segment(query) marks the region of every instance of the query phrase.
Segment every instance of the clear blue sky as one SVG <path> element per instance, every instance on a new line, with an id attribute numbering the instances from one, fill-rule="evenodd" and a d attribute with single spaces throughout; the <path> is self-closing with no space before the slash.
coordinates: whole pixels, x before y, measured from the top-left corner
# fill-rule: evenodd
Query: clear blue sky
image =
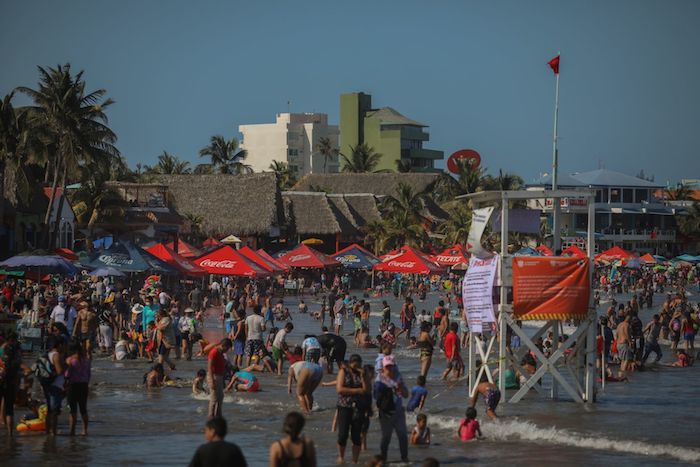
<path id="1" fill-rule="evenodd" d="M 118 147 L 131 163 L 153 163 L 162 149 L 196 162 L 197 152 L 214 133 L 238 137 L 238 124 L 269 122 L 292 101 L 292 111 L 323 111 L 337 124 L 339 94 L 351 91 L 370 92 L 376 106 L 390 105 L 406 115 L 430 125 L 430 147 L 450 153 L 461 148 L 477 148 L 491 173 L 502 167 L 529 180 L 550 169 L 555 77 L 545 63 L 561 50 L 560 137 L 561 169 L 566 172 L 592 170 L 602 161 L 607 168 L 634 174 L 643 169 L 661 181 L 700 177 L 700 2 L 692 0 L 498 1 L 188 1 L 4 0 L 0 17 L 0 93 L 5 94 L 18 85 L 36 85 L 36 66 L 70 62 L 76 70 L 84 68 L 89 90 L 104 87 L 117 102 L 109 111 L 110 123 L 119 136 Z"/>

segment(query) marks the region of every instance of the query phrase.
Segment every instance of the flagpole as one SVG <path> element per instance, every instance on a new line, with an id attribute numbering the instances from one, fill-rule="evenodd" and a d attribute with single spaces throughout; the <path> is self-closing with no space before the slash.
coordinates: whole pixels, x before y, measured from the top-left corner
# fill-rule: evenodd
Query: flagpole
<path id="1" fill-rule="evenodd" d="M 557 147 L 558 133 L 558 117 L 559 95 L 559 75 L 558 70 L 555 74 L 556 79 L 555 90 L 555 103 L 554 118 L 553 141 L 552 180 L 552 190 L 557 190 L 558 186 L 558 151 Z M 553 198 L 553 248 L 555 255 L 561 247 L 560 209 L 560 198 Z M 560 57 L 559 53 L 556 57 Z"/>

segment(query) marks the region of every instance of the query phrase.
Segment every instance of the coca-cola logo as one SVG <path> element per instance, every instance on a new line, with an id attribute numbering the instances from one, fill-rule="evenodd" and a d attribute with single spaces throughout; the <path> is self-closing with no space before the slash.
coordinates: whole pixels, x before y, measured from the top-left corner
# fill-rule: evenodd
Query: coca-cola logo
<path id="1" fill-rule="evenodd" d="M 295 262 L 304 260 L 312 258 L 311 257 L 311 256 L 307 254 L 297 254 L 299 255 L 294 255 L 289 258 L 289 259 L 291 262 Z"/>
<path id="2" fill-rule="evenodd" d="M 416 263 L 412 261 L 398 262 L 400 261 L 389 261 L 388 264 L 389 265 L 393 267 L 402 268 L 410 268 L 414 267 Z"/>
<path id="3" fill-rule="evenodd" d="M 127 255 L 115 254 L 108 255 L 101 255 L 97 258 L 105 264 L 110 265 L 130 265 L 134 263 L 133 259 Z"/>
<path id="4" fill-rule="evenodd" d="M 218 268 L 229 269 L 233 269 L 237 263 L 236 261 L 228 260 L 223 260 L 219 261 L 207 259 L 200 262 L 200 266 L 205 267 Z"/>

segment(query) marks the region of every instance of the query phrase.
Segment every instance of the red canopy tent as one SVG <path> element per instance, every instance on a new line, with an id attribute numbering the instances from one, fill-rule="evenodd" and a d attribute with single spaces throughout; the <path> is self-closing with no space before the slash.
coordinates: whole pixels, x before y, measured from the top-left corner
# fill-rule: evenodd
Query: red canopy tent
<path id="1" fill-rule="evenodd" d="M 260 248 L 256 252 L 259 256 L 266 260 L 268 263 L 272 264 L 277 268 L 281 269 L 283 271 L 289 271 L 290 267 L 287 265 L 280 262 L 267 253 L 264 249 Z"/>
<path id="2" fill-rule="evenodd" d="M 562 252 L 562 256 L 572 256 L 576 257 L 583 258 L 587 257 L 587 254 L 577 246 L 575 245 L 571 245 L 563 250 Z"/>
<path id="3" fill-rule="evenodd" d="M 608 261 L 628 259 L 632 257 L 632 254 L 617 246 L 613 246 L 613 247 L 601 253 L 594 258 L 597 260 L 604 260 Z"/>
<path id="4" fill-rule="evenodd" d="M 432 257 L 433 261 L 442 266 L 453 266 L 462 263 L 468 263 L 469 260 L 463 246 L 459 244 L 455 244 L 455 245 L 446 249 L 440 253 Z"/>
<path id="5" fill-rule="evenodd" d="M 212 237 L 209 237 L 203 242 L 203 247 L 207 247 L 219 246 L 223 244 L 218 240 Z"/>
<path id="6" fill-rule="evenodd" d="M 318 251 L 306 245 L 302 244 L 277 259 L 278 261 L 291 267 L 310 268 L 321 268 L 335 266 L 342 264 L 333 258 Z"/>
<path id="7" fill-rule="evenodd" d="M 202 255 L 202 251 L 195 247 L 180 239 L 178 241 L 178 250 L 175 252 L 184 258 L 194 258 Z M 169 242 L 166 246 L 174 251 L 175 249 L 174 242 Z"/>
<path id="8" fill-rule="evenodd" d="M 426 274 L 439 273 L 443 271 L 442 267 L 429 259 L 426 255 L 417 250 L 409 246 L 405 246 L 401 248 L 402 252 L 398 256 L 392 257 L 380 263 L 374 267 L 374 271 L 394 272 L 410 274 Z"/>
<path id="9" fill-rule="evenodd" d="M 537 247 L 536 246 L 535 250 L 540 252 L 542 255 L 547 256 L 552 256 L 554 255 L 552 251 L 548 247 L 544 245 L 541 245 Z"/>
<path id="10" fill-rule="evenodd" d="M 71 249 L 67 248 L 56 248 L 54 251 L 56 254 L 70 261 L 76 261 L 79 259 L 78 257 Z"/>
<path id="11" fill-rule="evenodd" d="M 195 264 L 205 269 L 208 273 L 213 274 L 233 276 L 256 277 L 262 277 L 270 275 L 267 271 L 246 257 L 241 255 L 235 250 L 229 246 L 225 245 L 208 253 L 201 257 L 194 260 Z"/>
<path id="12" fill-rule="evenodd" d="M 271 273 L 276 273 L 283 272 L 284 268 L 280 265 L 274 263 L 267 260 L 247 245 L 236 251 L 241 255 L 244 256 L 254 262 L 262 268 Z"/>
<path id="13" fill-rule="evenodd" d="M 196 276 L 202 276 L 207 274 L 207 270 L 194 264 L 167 246 L 159 243 L 145 250 L 169 264 L 179 271 L 181 273 L 185 275 Z"/>
<path id="14" fill-rule="evenodd" d="M 646 253 L 646 254 L 640 257 L 640 261 L 641 261 L 648 264 L 653 264 L 657 263 L 656 259 L 650 253 Z"/>

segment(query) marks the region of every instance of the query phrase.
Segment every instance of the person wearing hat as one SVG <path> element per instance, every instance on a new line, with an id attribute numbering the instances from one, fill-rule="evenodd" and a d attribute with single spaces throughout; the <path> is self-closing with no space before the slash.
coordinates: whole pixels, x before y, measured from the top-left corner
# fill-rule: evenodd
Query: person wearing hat
<path id="1" fill-rule="evenodd" d="M 179 319 L 178 326 L 181 337 L 182 354 L 186 360 L 190 361 L 192 357 L 192 343 L 190 337 L 196 333 L 196 321 L 194 317 L 195 313 L 193 309 L 188 307 L 184 311 L 184 317 Z"/>
<path id="2" fill-rule="evenodd" d="M 397 435 L 402 462 L 408 462 L 408 440 L 405 416 L 405 411 L 402 405 L 402 399 L 408 397 L 409 393 L 396 368 L 395 356 L 391 355 L 385 355 L 382 361 L 382 369 L 374 385 L 374 393 L 379 413 L 379 419 L 382 433 L 380 445 L 381 455 L 387 460 L 388 449 L 394 430 Z"/>
<path id="3" fill-rule="evenodd" d="M 66 320 L 67 316 L 66 309 L 65 298 L 62 294 L 58 298 L 58 303 L 53 309 L 50 316 L 50 324 L 57 323 L 61 323 L 66 326 Z"/>

